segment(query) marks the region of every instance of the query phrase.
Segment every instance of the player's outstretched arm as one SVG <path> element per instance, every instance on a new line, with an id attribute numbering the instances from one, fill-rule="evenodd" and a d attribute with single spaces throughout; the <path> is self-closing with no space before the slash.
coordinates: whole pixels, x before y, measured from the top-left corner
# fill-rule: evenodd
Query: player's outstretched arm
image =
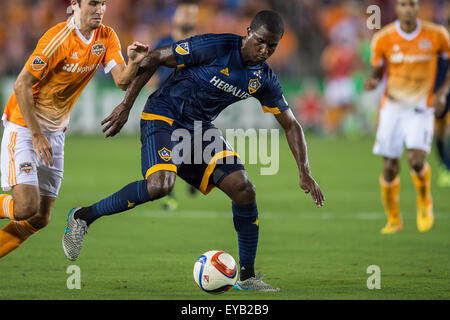
<path id="1" fill-rule="evenodd" d="M 172 51 L 172 46 L 170 45 L 165 47 L 160 48 L 150 51 L 142 61 L 136 76 L 128 87 L 123 101 L 114 109 L 110 115 L 101 122 L 102 125 L 105 125 L 102 130 L 106 137 L 111 137 L 116 135 L 120 131 L 127 121 L 129 116 L 130 111 L 137 97 L 142 89 L 156 71 L 159 66 L 163 65 L 167 67 L 176 68 L 176 61 Z"/>
<path id="2" fill-rule="evenodd" d="M 33 146 L 39 161 L 44 161 L 47 166 L 53 166 L 53 158 L 51 145 L 43 133 L 34 110 L 34 101 L 32 87 L 38 80 L 25 68 L 23 68 L 14 85 L 14 90 L 20 111 L 31 134 Z"/>
<path id="3" fill-rule="evenodd" d="M 278 121 L 285 131 L 287 140 L 291 150 L 296 160 L 299 169 L 300 179 L 299 185 L 306 193 L 310 193 L 317 207 L 323 206 L 325 198 L 316 181 L 312 178 L 308 159 L 306 142 L 301 125 L 298 122 L 290 109 L 289 109 L 275 116 Z"/>
<path id="4" fill-rule="evenodd" d="M 111 73 L 117 87 L 125 91 L 134 78 L 139 68 L 141 63 L 146 56 L 149 52 L 149 46 L 139 42 L 135 42 L 127 47 L 127 54 L 129 59 L 128 64 L 119 64 L 112 69 Z"/>

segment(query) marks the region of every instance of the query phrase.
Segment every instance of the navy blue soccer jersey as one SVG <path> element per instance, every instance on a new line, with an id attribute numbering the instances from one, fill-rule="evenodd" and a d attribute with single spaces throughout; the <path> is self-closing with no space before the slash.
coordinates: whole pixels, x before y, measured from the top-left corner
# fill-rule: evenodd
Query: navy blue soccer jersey
<path id="1" fill-rule="evenodd" d="M 145 113 L 155 114 L 173 119 L 177 124 L 188 129 L 193 129 L 194 121 L 201 121 L 204 126 L 208 126 L 226 107 L 240 100 L 254 97 L 260 101 L 265 112 L 277 114 L 288 109 L 288 104 L 283 95 L 282 89 L 277 77 L 266 62 L 253 66 L 245 65 L 240 52 L 242 41 L 240 36 L 232 34 L 204 34 L 174 43 L 172 47 L 177 64 L 177 70 L 149 98 L 144 109 Z"/>

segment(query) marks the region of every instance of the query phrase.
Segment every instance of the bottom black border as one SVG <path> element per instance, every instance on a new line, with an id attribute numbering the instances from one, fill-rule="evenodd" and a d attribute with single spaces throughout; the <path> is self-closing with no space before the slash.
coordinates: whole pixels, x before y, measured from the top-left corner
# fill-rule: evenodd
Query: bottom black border
<path id="1" fill-rule="evenodd" d="M 0 304 L 0 309 L 7 312 L 20 310 L 21 316 L 31 315 L 35 316 L 39 310 L 46 315 L 53 313 L 64 318 L 71 317 L 83 318 L 97 315 L 102 317 L 109 316 L 115 317 L 123 316 L 127 319 L 134 318 L 152 319 L 168 319 L 172 320 L 195 319 L 227 319 L 231 320 L 246 319 L 276 320 L 281 319 L 297 319 L 327 316 L 334 318 L 340 315 L 363 319 L 375 317 L 399 316 L 403 318 L 409 314 L 417 316 L 421 311 L 438 314 L 442 312 L 447 313 L 450 306 L 450 300 L 210 300 L 206 301 L 196 300 L 54 300 L 2 300 Z"/>

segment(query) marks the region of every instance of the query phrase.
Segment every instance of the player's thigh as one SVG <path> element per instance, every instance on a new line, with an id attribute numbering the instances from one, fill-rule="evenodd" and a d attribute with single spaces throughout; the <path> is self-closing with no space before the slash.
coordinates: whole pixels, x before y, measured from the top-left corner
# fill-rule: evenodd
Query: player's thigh
<path id="1" fill-rule="evenodd" d="M 379 112 L 379 121 L 376 136 L 376 140 L 373 149 L 373 153 L 388 158 L 399 158 L 403 151 L 404 140 L 405 138 L 400 124 L 402 120 L 402 111 L 396 105 L 391 102 L 387 101 Z"/>
<path id="2" fill-rule="evenodd" d="M 164 170 L 160 170 L 150 174 L 147 178 L 147 190 L 151 200 L 155 200 L 163 197 L 170 193 L 174 186 L 177 174 L 176 172 Z"/>
<path id="3" fill-rule="evenodd" d="M 18 184 L 12 187 L 12 195 L 14 203 L 14 220 L 23 220 L 27 219 L 31 217 L 37 213 L 39 209 L 39 190 L 38 186 L 31 185 L 25 184 Z"/>
<path id="4" fill-rule="evenodd" d="M 27 128 L 7 122 L 3 133 L 1 149 L 1 181 L 3 190 L 7 191 L 12 189 L 12 193 L 14 201 L 14 215 L 17 220 L 22 220 L 27 218 L 36 213 L 39 206 L 39 196 L 37 168 L 37 159 L 34 151 L 30 132 Z"/>
<path id="5" fill-rule="evenodd" d="M 164 121 L 158 120 L 141 120 L 141 168 L 143 177 L 147 180 L 147 187 L 151 198 L 155 199 L 165 195 L 172 189 L 175 182 L 177 167 L 173 161 L 172 152 L 175 142 L 171 140 L 172 133 L 175 128 L 170 124 Z"/>

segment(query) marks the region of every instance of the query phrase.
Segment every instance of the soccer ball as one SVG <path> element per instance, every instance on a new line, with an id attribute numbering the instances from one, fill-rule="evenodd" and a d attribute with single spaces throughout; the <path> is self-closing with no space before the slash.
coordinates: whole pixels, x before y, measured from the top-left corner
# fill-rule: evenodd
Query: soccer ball
<path id="1" fill-rule="evenodd" d="M 218 294 L 230 290 L 236 282 L 238 276 L 236 260 L 229 254 L 223 251 L 211 250 L 201 255 L 197 260 L 194 265 L 193 273 L 194 279 L 198 286 L 204 291 L 208 293 Z"/>

